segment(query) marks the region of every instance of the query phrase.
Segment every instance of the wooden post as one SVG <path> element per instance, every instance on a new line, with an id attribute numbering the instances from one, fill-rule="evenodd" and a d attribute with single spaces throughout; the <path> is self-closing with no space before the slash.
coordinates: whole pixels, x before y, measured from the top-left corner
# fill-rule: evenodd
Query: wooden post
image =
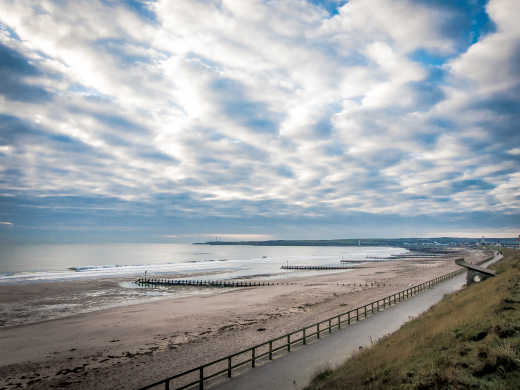
<path id="1" fill-rule="evenodd" d="M 231 378 L 232 375 L 231 370 L 232 372 L 232 361 L 230 356 L 228 359 L 228 367 L 227 374 L 228 378 Z"/>
<path id="2" fill-rule="evenodd" d="M 255 366 L 255 347 L 253 347 L 251 351 L 252 351 L 252 368 L 256 367 Z"/>
<path id="3" fill-rule="evenodd" d="M 317 337 L 319 340 L 320 336 L 320 325 L 321 324 L 317 323 Z"/>
<path id="4" fill-rule="evenodd" d="M 304 326 L 303 331 L 303 345 L 306 345 L 306 329 Z"/>
<path id="5" fill-rule="evenodd" d="M 359 319 L 359 308 L 356 308 L 356 320 L 358 323 Z"/>
<path id="6" fill-rule="evenodd" d="M 364 308 L 364 317 L 366 320 L 367 316 L 367 305 L 365 305 Z"/>
<path id="7" fill-rule="evenodd" d="M 201 366 L 199 370 L 199 390 L 204 390 L 204 379 L 203 370 L 203 366 Z"/>
<path id="8" fill-rule="evenodd" d="M 170 381 L 168 378 L 165 382 L 165 390 L 170 390 L 170 386 L 169 385 Z"/>
<path id="9" fill-rule="evenodd" d="M 291 347 L 290 334 L 288 334 L 287 337 L 287 349 L 289 353 L 291 351 Z"/>
<path id="10" fill-rule="evenodd" d="M 351 323 L 351 313 L 349 310 L 348 315 L 348 325 L 352 324 Z"/>
<path id="11" fill-rule="evenodd" d="M 269 341 L 269 360 L 272 360 L 272 341 Z"/>
<path id="12" fill-rule="evenodd" d="M 337 316 L 338 325 L 338 329 L 341 329 L 341 322 L 340 315 Z"/>
<path id="13" fill-rule="evenodd" d="M 331 319 L 329 319 L 328 321 L 328 325 L 329 335 L 331 332 Z"/>

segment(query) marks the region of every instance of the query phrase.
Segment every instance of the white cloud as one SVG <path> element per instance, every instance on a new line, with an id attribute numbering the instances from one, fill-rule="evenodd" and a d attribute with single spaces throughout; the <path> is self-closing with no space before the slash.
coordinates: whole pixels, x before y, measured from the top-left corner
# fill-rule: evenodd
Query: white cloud
<path id="1" fill-rule="evenodd" d="M 473 107 L 481 100 L 509 90 L 512 83 L 519 81 L 514 58 L 519 32 L 513 2 L 489 1 L 488 10 L 498 29 L 457 56 L 460 41 L 446 34 L 444 26 L 455 18 L 451 10 L 409 1 L 349 0 L 334 17 L 305 1 L 268 2 L 258 1 L 158 1 L 148 5 L 156 14 L 156 21 L 144 20 L 121 4 L 87 0 L 68 3 L 41 2 L 39 11 L 28 1 L 2 1 L 0 20 L 20 37 L 20 42 L 2 28 L 0 42 L 30 59 L 41 72 L 23 80 L 45 88 L 53 95 L 48 100 L 35 102 L 3 98 L 0 113 L 21 118 L 44 133 L 38 137 L 20 132 L 17 140 L 0 147 L 1 166 L 17 170 L 19 177 L 9 179 L 3 191 L 48 196 L 52 194 L 112 197 L 129 201 L 155 202 L 159 196 L 177 199 L 167 203 L 174 213 L 210 213 L 214 215 L 322 215 L 353 210 L 374 213 L 413 214 L 479 210 L 518 211 L 516 177 L 509 172 L 519 165 L 514 160 L 496 161 L 496 149 L 479 150 L 494 142 L 494 130 L 487 127 L 485 121 L 504 122 L 503 116 L 489 108 Z M 446 79 L 439 87 L 440 102 L 429 96 L 436 87 L 428 81 L 430 68 L 409 58 L 419 48 L 454 57 L 443 69 Z M 494 184 L 495 190 L 480 189 L 438 194 L 461 180 L 481 180 Z M 510 157 L 520 154 L 514 145 L 508 145 Z M 439 118 L 451 124 L 446 127 L 436 124 Z"/>

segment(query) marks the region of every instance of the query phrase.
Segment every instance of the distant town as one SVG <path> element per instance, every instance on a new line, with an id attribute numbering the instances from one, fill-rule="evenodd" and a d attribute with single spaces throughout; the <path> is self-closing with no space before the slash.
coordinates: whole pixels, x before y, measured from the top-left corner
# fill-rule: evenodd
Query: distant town
<path id="1" fill-rule="evenodd" d="M 441 237 L 433 238 L 408 238 L 386 239 L 373 238 L 359 239 L 308 240 L 277 240 L 255 241 L 227 241 L 219 240 L 217 236 L 214 241 L 202 242 L 197 242 L 193 245 L 239 245 L 262 246 L 385 246 L 411 248 L 424 247 L 449 246 L 449 247 L 462 246 L 467 247 L 496 246 L 516 248 L 520 247 L 520 235 L 519 238 L 485 238 L 487 237 L 475 238 Z"/>

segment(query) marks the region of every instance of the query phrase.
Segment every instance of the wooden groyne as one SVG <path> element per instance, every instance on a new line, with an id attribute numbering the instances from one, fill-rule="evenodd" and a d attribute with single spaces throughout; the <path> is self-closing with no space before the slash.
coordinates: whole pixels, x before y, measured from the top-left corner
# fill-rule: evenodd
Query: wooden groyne
<path id="1" fill-rule="evenodd" d="M 292 285 L 295 283 L 285 282 L 275 282 L 257 281 L 225 280 L 181 280 L 143 277 L 136 280 L 136 283 L 142 285 L 167 286 L 187 286 L 210 287 L 235 288 L 240 287 L 274 286 L 287 285 Z"/>
<path id="2" fill-rule="evenodd" d="M 323 266 L 301 265 L 283 265 L 282 264 L 281 269 L 286 270 L 335 270 L 348 269 L 363 268 L 365 267 L 347 266 Z"/>
<path id="3" fill-rule="evenodd" d="M 384 262 L 388 260 L 379 259 L 375 259 L 357 260 L 349 260 L 343 259 L 339 261 L 342 263 L 362 263 L 379 262 Z"/>

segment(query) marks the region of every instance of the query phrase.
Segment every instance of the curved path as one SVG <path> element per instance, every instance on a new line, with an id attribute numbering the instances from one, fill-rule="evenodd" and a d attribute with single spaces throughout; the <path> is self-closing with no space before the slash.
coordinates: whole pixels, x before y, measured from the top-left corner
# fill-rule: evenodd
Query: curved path
<path id="1" fill-rule="evenodd" d="M 344 328 L 324 337 L 319 341 L 298 349 L 290 353 L 254 369 L 249 370 L 243 374 L 211 388 L 221 390 L 247 390 L 251 389 L 260 390 L 292 390 L 303 389 L 319 371 L 325 368 L 334 368 L 343 362 L 361 347 L 366 347 L 383 336 L 397 330 L 412 317 L 416 317 L 442 299 L 444 295 L 461 289 L 465 285 L 466 273 L 462 273 L 454 278 L 443 282 L 431 289 L 425 291 L 409 300 L 405 301 L 349 327 Z M 502 255 L 496 254 L 495 258 L 481 265 L 486 267 L 502 258 Z"/>

